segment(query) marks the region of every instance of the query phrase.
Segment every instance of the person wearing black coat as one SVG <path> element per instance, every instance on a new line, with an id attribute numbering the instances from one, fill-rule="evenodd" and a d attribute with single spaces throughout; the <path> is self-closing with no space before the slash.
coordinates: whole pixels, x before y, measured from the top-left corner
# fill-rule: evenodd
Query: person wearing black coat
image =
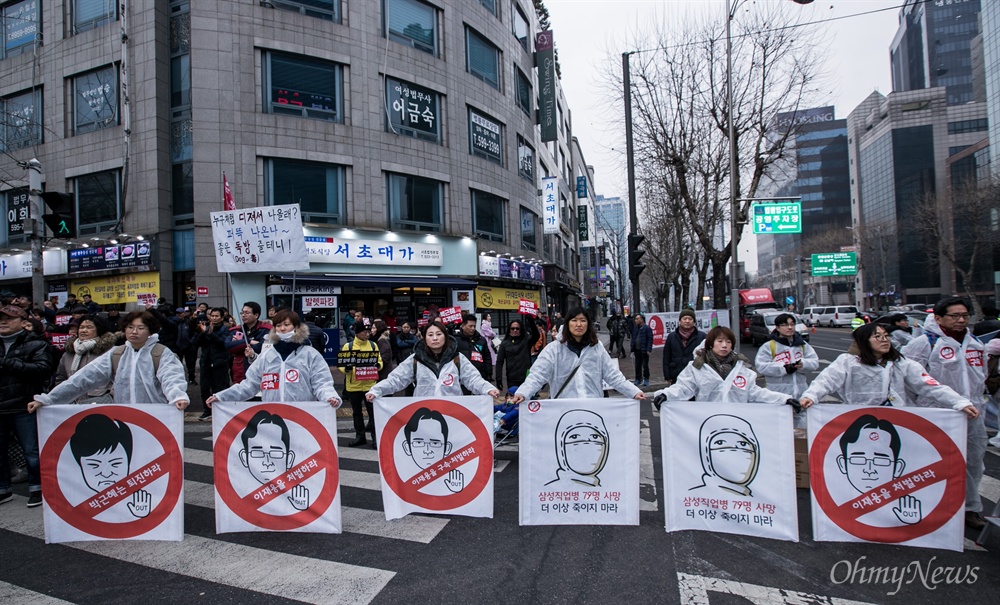
<path id="1" fill-rule="evenodd" d="M 208 322 L 199 322 L 201 331 L 198 342 L 202 352 L 201 359 L 201 379 L 200 386 L 202 402 L 231 385 L 230 375 L 230 355 L 226 345 L 226 341 L 229 331 L 225 323 L 225 310 L 220 308 L 212 308 L 208 314 Z M 199 419 L 206 420 L 211 419 L 211 408 L 206 406 Z"/>
<path id="2" fill-rule="evenodd" d="M 507 331 L 498 349 L 495 370 L 495 384 L 501 391 L 505 390 L 503 386 L 503 380 L 505 375 L 507 380 L 507 387 L 520 386 L 526 378 L 531 365 L 531 348 L 539 340 L 539 333 L 534 321 L 529 317 L 525 319 L 513 319 L 508 326 Z"/>
<path id="3" fill-rule="evenodd" d="M 996 307 L 982 307 L 984 317 L 975 324 L 972 331 L 974 336 L 981 336 L 995 331 L 1000 330 L 1000 319 L 998 319 L 1000 312 Z"/>
<path id="4" fill-rule="evenodd" d="M 681 312 L 677 329 L 668 334 L 665 343 L 663 354 L 663 373 L 668 385 L 673 384 L 683 369 L 693 361 L 695 349 L 705 340 L 705 333 L 697 329 L 695 321 L 695 314 L 691 309 L 686 309 Z"/>
<path id="5" fill-rule="evenodd" d="M 456 336 L 458 352 L 470 360 L 485 380 L 491 381 L 493 375 L 492 360 L 486 339 L 476 330 L 476 316 L 471 314 L 465 314 L 460 328 Z"/>

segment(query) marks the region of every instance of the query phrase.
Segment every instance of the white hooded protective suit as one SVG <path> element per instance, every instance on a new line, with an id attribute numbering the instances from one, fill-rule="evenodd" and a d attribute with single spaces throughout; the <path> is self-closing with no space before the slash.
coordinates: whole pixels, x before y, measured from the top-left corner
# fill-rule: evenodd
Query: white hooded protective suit
<path id="1" fill-rule="evenodd" d="M 545 384 L 549 384 L 549 398 L 555 398 L 560 389 L 559 399 L 600 398 L 604 396 L 604 383 L 624 396 L 632 398 L 642 390 L 629 381 L 621 372 L 616 361 L 612 360 L 604 347 L 600 345 L 584 346 L 578 357 L 565 343 L 554 341 L 544 348 L 532 366 L 526 379 L 515 391 L 526 399 L 533 397 Z M 573 371 L 578 364 L 580 369 Z"/>
<path id="2" fill-rule="evenodd" d="M 682 371 L 673 385 L 657 392 L 656 396 L 665 395 L 668 401 L 685 401 L 693 399 L 700 401 L 742 403 L 750 402 L 784 404 L 790 396 L 786 394 L 756 386 L 756 373 L 748 368 L 743 358 L 736 362 L 725 380 L 704 360 L 703 354 L 696 354 L 696 359 Z"/>

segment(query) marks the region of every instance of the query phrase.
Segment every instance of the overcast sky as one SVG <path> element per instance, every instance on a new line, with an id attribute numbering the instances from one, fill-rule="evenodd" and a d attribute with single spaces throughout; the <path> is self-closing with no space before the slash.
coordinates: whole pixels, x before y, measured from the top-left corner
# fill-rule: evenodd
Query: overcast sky
<path id="1" fill-rule="evenodd" d="M 580 140 L 587 162 L 595 168 L 595 193 L 606 196 L 627 198 L 622 126 L 608 124 L 607 104 L 613 96 L 602 90 L 600 75 L 610 60 L 620 65 L 622 51 L 634 49 L 624 48 L 625 41 L 639 24 L 677 20 L 691 12 L 713 14 L 724 20 L 725 0 L 544 0 L 549 11 L 562 71 L 562 83 L 573 118 L 573 134 Z M 826 62 L 830 77 L 829 104 L 835 105 L 837 118 L 845 118 L 873 89 L 887 94 L 891 89 L 888 49 L 897 28 L 899 7 L 904 0 L 817 0 L 811 5 L 798 7 L 789 0 L 748 0 L 740 3 L 740 12 L 754 9 L 756 4 L 780 2 L 802 11 L 805 20 L 816 21 L 896 7 L 891 10 L 833 21 L 821 26 L 828 29 L 828 58 Z M 741 260 L 747 260 L 747 271 L 756 269 L 756 247 L 750 234 L 742 239 Z"/>

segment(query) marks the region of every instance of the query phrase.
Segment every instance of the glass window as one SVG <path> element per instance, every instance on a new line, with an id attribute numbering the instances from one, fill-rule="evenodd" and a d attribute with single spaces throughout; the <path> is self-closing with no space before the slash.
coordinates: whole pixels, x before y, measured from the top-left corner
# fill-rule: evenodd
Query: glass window
<path id="1" fill-rule="evenodd" d="M 111 170 L 82 176 L 75 179 L 75 188 L 79 220 L 78 221 L 80 235 L 95 234 L 113 228 L 118 221 L 120 204 L 120 179 L 118 170 Z"/>
<path id="2" fill-rule="evenodd" d="M 117 20 L 117 12 L 118 2 L 106 0 L 74 0 L 73 9 L 73 23 L 74 33 L 78 33 L 99 27 L 104 24 Z"/>
<path id="3" fill-rule="evenodd" d="M 497 4 L 496 0 L 480 0 L 480 3 L 491 13 L 496 16 L 499 16 L 497 10 Z"/>
<path id="4" fill-rule="evenodd" d="M 490 160 L 503 165 L 503 152 L 502 129 L 501 124 L 493 119 L 481 113 L 470 108 L 469 113 L 470 153 L 477 156 Z"/>
<path id="5" fill-rule="evenodd" d="M 177 109 L 189 108 L 191 103 L 191 83 L 190 42 L 191 38 L 190 15 L 187 6 L 175 7 L 176 13 L 171 16 L 170 29 L 171 74 L 170 78 L 171 96 L 171 109 Z"/>
<path id="6" fill-rule="evenodd" d="M 389 173 L 387 177 L 387 188 L 390 207 L 390 229 L 439 232 L 443 227 L 443 185 L 438 181 L 412 176 Z"/>
<path id="7" fill-rule="evenodd" d="M 118 123 L 118 92 L 117 71 L 114 65 L 103 68 L 80 75 L 73 78 L 73 104 L 75 133 L 78 134 L 95 131 Z"/>
<path id="8" fill-rule="evenodd" d="M 8 4 L 1 9 L 0 18 L 1 25 L 0 30 L 3 34 L 3 44 L 0 48 L 0 58 L 11 57 L 32 48 L 39 32 L 39 13 L 41 4 L 41 0 L 24 0 Z"/>
<path id="9" fill-rule="evenodd" d="M 193 224 L 194 201 L 193 188 L 193 162 L 187 161 L 172 165 L 172 209 L 175 225 Z"/>
<path id="10" fill-rule="evenodd" d="M 529 50 L 529 43 L 530 29 L 528 20 L 521 8 L 515 1 L 512 5 L 512 31 L 519 43 L 525 50 Z"/>
<path id="11" fill-rule="evenodd" d="M 439 95 L 429 89 L 403 81 L 386 77 L 386 102 L 389 110 L 387 117 L 387 131 L 434 142 L 440 142 L 439 127 Z"/>
<path id="12" fill-rule="evenodd" d="M 985 117 L 981 119 L 976 119 L 951 122 L 948 123 L 948 134 L 960 134 L 964 133 L 984 131 L 988 130 L 988 121 Z"/>
<path id="13" fill-rule="evenodd" d="M 318 223 L 340 224 L 344 222 L 343 204 L 345 197 L 345 168 L 339 165 L 284 159 L 271 159 L 266 162 L 266 172 L 265 201 L 268 205 L 299 204 L 301 209 L 303 222 Z"/>
<path id="14" fill-rule="evenodd" d="M 174 258 L 173 269 L 175 272 L 182 271 L 191 271 L 195 270 L 195 255 L 194 253 L 195 233 L 193 228 L 174 230 L 173 244 Z"/>
<path id="15" fill-rule="evenodd" d="M 284 114 L 338 122 L 342 122 L 341 99 L 341 68 L 338 64 L 304 57 L 274 53 L 267 53 L 265 71 L 268 94 L 265 113 Z"/>
<path id="16" fill-rule="evenodd" d="M 437 55 L 437 12 L 435 8 L 418 0 L 383 0 L 384 11 L 386 20 L 385 26 L 389 39 L 408 45 L 433 55 Z"/>
<path id="17" fill-rule="evenodd" d="M 535 161 L 535 151 L 519 134 L 518 139 L 518 174 L 534 183 Z"/>
<path id="18" fill-rule="evenodd" d="M 20 188 L 7 191 L 0 194 L 0 200 L 4 201 L 2 207 L 4 211 L 0 217 L 0 247 L 5 247 L 9 245 L 27 242 L 28 238 L 24 235 L 23 221 L 30 217 L 30 202 L 27 188 Z"/>
<path id="19" fill-rule="evenodd" d="M 474 190 L 472 192 L 474 228 L 475 233 L 481 237 L 496 242 L 505 242 L 504 216 L 505 200 L 494 195 Z"/>
<path id="20" fill-rule="evenodd" d="M 481 79 L 493 87 L 499 89 L 500 85 L 499 77 L 500 69 L 500 53 L 499 49 L 477 33 L 470 29 L 466 29 L 467 55 L 467 68 L 468 72 Z"/>
<path id="21" fill-rule="evenodd" d="M 340 10 L 341 0 L 269 0 L 270 4 L 276 8 L 300 13 L 309 16 L 341 23 Z"/>
<path id="22" fill-rule="evenodd" d="M 532 98 L 533 94 L 530 80 L 519 68 L 515 67 L 516 93 L 516 100 L 518 105 L 527 115 L 531 116 L 532 110 Z"/>
<path id="23" fill-rule="evenodd" d="M 42 99 L 41 88 L 20 93 L 0 99 L 0 114 L 4 119 L 0 121 L 0 151 L 9 151 L 43 143 L 42 114 Z"/>
<path id="24" fill-rule="evenodd" d="M 520 226 L 522 248 L 531 251 L 537 251 L 537 230 L 536 226 L 538 222 L 538 218 L 535 213 L 521 206 L 520 211 Z"/>

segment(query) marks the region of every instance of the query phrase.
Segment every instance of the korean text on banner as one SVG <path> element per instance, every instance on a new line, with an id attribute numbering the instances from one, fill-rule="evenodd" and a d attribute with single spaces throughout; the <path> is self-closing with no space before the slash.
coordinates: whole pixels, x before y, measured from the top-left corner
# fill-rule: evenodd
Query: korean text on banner
<path id="1" fill-rule="evenodd" d="M 522 403 L 519 418 L 521 461 L 519 476 L 519 516 L 521 525 L 639 525 L 639 403 L 633 399 L 612 398 L 608 399 L 554 400 L 530 401 Z"/>
<path id="2" fill-rule="evenodd" d="M 46 406 L 37 411 L 42 486 L 45 495 L 44 522 L 46 543 L 122 539 L 162 540 L 179 541 L 183 535 L 183 461 L 182 457 L 183 413 L 172 406 L 156 404 L 67 406 Z"/>
<path id="3" fill-rule="evenodd" d="M 456 323 L 462 323 L 462 309 L 458 305 L 453 307 L 448 307 L 440 309 L 440 318 L 443 324 Z"/>
<path id="4" fill-rule="evenodd" d="M 712 402 L 671 402 L 663 406 L 660 419 L 663 450 L 664 499 L 667 531 L 698 530 L 798 541 L 792 409 L 785 405 L 753 405 Z"/>
<path id="5" fill-rule="evenodd" d="M 213 447 L 216 513 L 216 532 L 221 533 L 247 531 L 283 531 L 325 533 L 342 533 L 335 409 L 324 402 L 297 402 L 293 405 L 266 402 L 248 407 L 245 403 L 217 402 L 213 407 Z"/>
<path id="6" fill-rule="evenodd" d="M 210 213 L 217 268 L 221 272 L 252 272 L 305 270 L 309 268 L 299 204 L 268 206 Z"/>
<path id="7" fill-rule="evenodd" d="M 541 199 L 543 210 L 543 234 L 553 234 L 560 232 L 559 226 L 558 207 L 559 203 L 558 196 L 558 181 L 557 177 L 546 177 L 541 179 L 542 191 Z"/>
<path id="8" fill-rule="evenodd" d="M 524 299 L 519 299 L 519 308 L 518 312 L 523 315 L 527 315 L 538 316 L 538 305 L 534 302 L 530 300 Z"/>
<path id="9" fill-rule="evenodd" d="M 382 397 L 375 401 L 375 415 L 383 504 L 387 521 L 415 512 L 493 518 L 493 402 L 489 396 L 469 397 L 425 398 Z"/>
<path id="10" fill-rule="evenodd" d="M 876 542 L 962 551 L 964 542 L 965 466 L 967 421 L 963 413 L 955 410 L 909 407 L 905 408 L 832 405 L 815 405 L 808 411 L 809 465 L 813 523 L 815 541 Z"/>

